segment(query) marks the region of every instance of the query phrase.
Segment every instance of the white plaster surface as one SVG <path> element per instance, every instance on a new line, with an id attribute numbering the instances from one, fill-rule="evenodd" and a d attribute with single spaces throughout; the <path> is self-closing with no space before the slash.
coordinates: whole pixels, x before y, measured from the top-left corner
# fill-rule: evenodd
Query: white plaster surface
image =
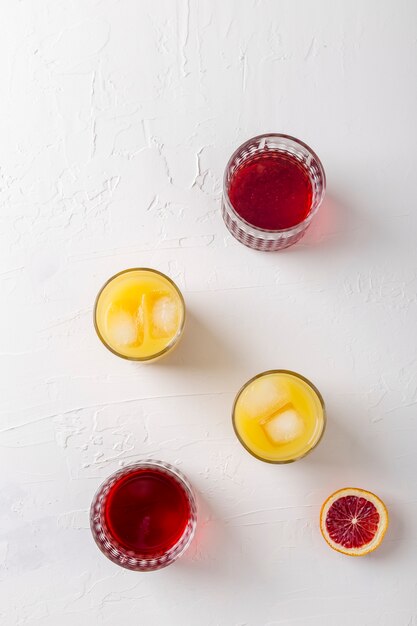
<path id="1" fill-rule="evenodd" d="M 416 80 L 417 60 L 417 3 L 404 0 L 118 0 L 2 0 L 0 8 L 0 290 L 0 413 L 0 624 L 6 626 L 122 626 L 413 626 L 417 624 L 417 426 Z M 250 251 L 231 238 L 223 224 L 219 210 L 222 174 L 229 154 L 246 138 L 265 131 L 288 132 L 308 142 L 322 158 L 328 177 L 328 197 L 304 241 L 288 251 L 272 254 Z M 88 527 L 88 506 L 99 483 L 122 464 L 151 456 L 177 464 L 190 478 L 199 497 L 198 535 L 187 555 L 169 569 L 145 575 L 122 570 L 104 558 L 93 543 Z M 142 367 L 116 358 L 99 343 L 92 326 L 92 305 L 97 290 L 110 275 L 128 266 L 152 266 L 169 274 L 182 287 L 190 313 L 184 340 L 175 353 L 156 364 Z M 260 463 L 246 453 L 232 433 L 230 410 L 236 390 L 253 374 L 274 367 L 296 369 L 317 383 L 327 402 L 329 422 L 322 444 L 309 458 L 280 468 Z M 379 493 L 391 510 L 391 526 L 381 549 L 365 559 L 351 559 L 331 551 L 321 538 L 318 523 L 319 507 L 329 493 L 343 486 L 360 486 Z"/>

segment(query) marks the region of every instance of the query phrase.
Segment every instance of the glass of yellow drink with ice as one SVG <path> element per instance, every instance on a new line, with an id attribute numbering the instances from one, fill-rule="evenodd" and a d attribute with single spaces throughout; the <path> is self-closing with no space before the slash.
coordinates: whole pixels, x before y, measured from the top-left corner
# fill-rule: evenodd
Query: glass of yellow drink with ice
<path id="1" fill-rule="evenodd" d="M 148 268 L 132 268 L 123 271 L 110 278 L 101 289 L 96 299 L 94 310 L 94 325 L 99 338 L 110 351 L 123 358 L 138 361 L 145 361 L 157 359 L 174 348 L 182 334 L 185 320 L 185 305 L 183 297 L 179 289 L 169 277 L 156 270 Z"/>
<path id="2" fill-rule="evenodd" d="M 234 404 L 232 414 L 233 427 L 238 438 L 247 451 L 260 460 L 271 463 L 288 463 L 302 458 L 317 445 L 323 435 L 326 420 L 324 401 L 319 391 L 310 381 L 299 374 L 288 370 L 270 370 L 257 375 L 246 383 L 237 394 Z"/>

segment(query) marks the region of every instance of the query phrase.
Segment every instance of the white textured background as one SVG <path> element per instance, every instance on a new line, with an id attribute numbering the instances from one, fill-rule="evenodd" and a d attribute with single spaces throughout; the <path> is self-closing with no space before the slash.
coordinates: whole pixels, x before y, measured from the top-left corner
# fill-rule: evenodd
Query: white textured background
<path id="1" fill-rule="evenodd" d="M 0 12 L 0 287 L 2 299 L 0 325 L 0 473 L 0 624 L 6 626 L 142 625 L 151 626 L 405 626 L 417 625 L 417 494 L 416 215 L 417 4 L 410 0 L 206 0 L 2 0 Z M 224 164 L 239 142 L 264 131 L 288 132 L 307 141 L 321 156 L 328 175 L 328 199 L 303 242 L 286 252 L 271 254 L 250 251 L 231 239 L 222 222 L 219 209 Z M 95 547 L 88 529 L 88 506 L 99 483 L 123 463 L 150 456 L 174 462 L 190 477 L 199 496 L 200 522 L 197 537 L 188 554 L 172 567 L 149 575 L 124 571 L 106 560 Z M 230 411 L 235 392 L 252 374 L 273 367 L 294 368 L 312 379 L 321 390 L 328 404 L 329 426 L 322 444 L 310 457 L 293 465 L 276 467 L 258 462 L 242 449 L 231 432 Z M 174 354 L 154 365 L 142 366 L 119 360 L 101 346 L 92 329 L 92 304 L 97 290 L 110 275 L 129 266 L 153 266 L 173 276 L 185 293 L 190 318 L 183 342 Z M 321 503 L 331 491 L 350 484 L 376 491 L 389 505 L 392 524 L 380 551 L 364 559 L 349 559 L 330 550 L 319 535 L 318 516 Z"/>

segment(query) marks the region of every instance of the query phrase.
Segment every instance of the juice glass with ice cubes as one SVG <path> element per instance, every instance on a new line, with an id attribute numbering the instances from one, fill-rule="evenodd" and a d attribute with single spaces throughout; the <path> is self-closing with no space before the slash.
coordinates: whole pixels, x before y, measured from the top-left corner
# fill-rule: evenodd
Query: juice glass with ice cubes
<path id="1" fill-rule="evenodd" d="M 326 418 L 324 401 L 319 391 L 309 380 L 297 373 L 287 370 L 271 370 L 262 373 L 249 380 L 239 391 L 235 400 L 232 413 L 233 426 L 238 439 L 248 452 L 260 460 L 271 463 L 288 463 L 300 459 L 308 453 L 319 443 L 325 428 Z"/>
<path id="2" fill-rule="evenodd" d="M 166 275 L 154 269 L 146 268 L 131 268 L 118 273 L 109 279 L 101 289 L 96 299 L 94 310 L 94 325 L 98 336 L 104 345 L 116 355 L 129 360 L 142 361 L 154 360 L 164 355 L 175 347 L 182 334 L 185 321 L 185 306 L 184 299 L 177 285 Z"/>

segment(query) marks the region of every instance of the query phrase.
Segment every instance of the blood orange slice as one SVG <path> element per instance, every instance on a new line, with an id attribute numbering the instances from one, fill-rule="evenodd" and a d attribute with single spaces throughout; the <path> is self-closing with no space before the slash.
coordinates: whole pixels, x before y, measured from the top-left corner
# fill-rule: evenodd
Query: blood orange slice
<path id="1" fill-rule="evenodd" d="M 380 544 L 385 534 L 388 524 L 388 513 L 384 504 L 375 494 L 361 489 L 351 488 L 344 488 L 332 494 L 323 504 L 320 516 L 320 528 L 326 542 L 334 549 L 345 554 L 355 556 L 362 556 L 376 549 Z"/>

